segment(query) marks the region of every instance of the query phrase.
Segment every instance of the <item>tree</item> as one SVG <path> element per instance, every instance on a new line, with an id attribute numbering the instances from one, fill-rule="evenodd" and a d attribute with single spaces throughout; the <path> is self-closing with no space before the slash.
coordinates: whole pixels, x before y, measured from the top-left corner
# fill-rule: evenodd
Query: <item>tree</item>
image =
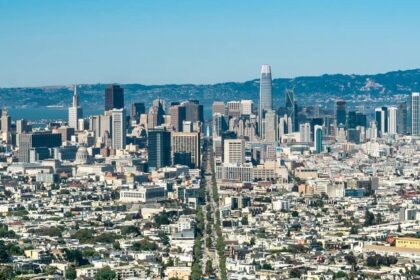
<path id="1" fill-rule="evenodd" d="M 113 248 L 116 250 L 120 250 L 121 248 L 120 243 L 117 241 L 116 240 L 113 244 Z"/>
<path id="2" fill-rule="evenodd" d="M 300 278 L 302 274 L 302 273 L 299 269 L 295 268 L 294 268 L 290 270 L 289 275 L 292 278 Z"/>
<path id="3" fill-rule="evenodd" d="M 139 235 L 140 233 L 140 231 L 138 227 L 131 225 L 129 226 L 125 226 L 121 228 L 121 235 L 131 235 L 129 234 Z"/>
<path id="4" fill-rule="evenodd" d="M 116 274 L 109 266 L 105 266 L 97 272 L 95 279 L 98 280 L 112 280 L 116 278 Z"/>
<path id="5" fill-rule="evenodd" d="M 248 218 L 249 217 L 245 216 L 243 218 L 242 216 L 241 223 L 243 225 L 248 225 Z"/>
<path id="6" fill-rule="evenodd" d="M 253 236 L 250 240 L 250 246 L 254 246 L 255 244 L 255 239 Z"/>
<path id="7" fill-rule="evenodd" d="M 334 278 L 346 278 L 347 276 L 347 274 L 346 273 L 342 271 L 337 271 L 339 272 L 335 273 Z"/>
<path id="8" fill-rule="evenodd" d="M 270 265 L 272 264 L 264 263 L 262 267 L 262 269 L 267 270 L 273 270 L 272 266 Z"/>
<path id="9" fill-rule="evenodd" d="M 70 262 L 73 262 L 76 266 L 80 266 L 85 265 L 90 263 L 83 257 L 83 253 L 80 250 L 76 249 L 65 249 L 65 255 L 66 259 Z"/>
<path id="10" fill-rule="evenodd" d="M 134 242 L 132 245 L 132 249 L 135 251 L 153 251 L 157 250 L 158 246 L 156 245 L 157 244 L 146 239 L 144 239 L 139 242 Z"/>
<path id="11" fill-rule="evenodd" d="M 358 228 L 356 226 L 352 226 L 350 230 L 350 234 L 358 234 Z"/>
<path id="12" fill-rule="evenodd" d="M 81 229 L 72 235 L 72 238 L 77 239 L 78 239 L 80 243 L 92 243 L 94 238 L 93 237 L 94 231 L 90 229 Z"/>
<path id="13" fill-rule="evenodd" d="M 10 266 L 2 266 L 0 269 L 0 280 L 6 280 L 13 279 L 14 275 L 13 268 Z"/>
<path id="14" fill-rule="evenodd" d="M 170 224 L 170 221 L 167 213 L 165 211 L 164 213 L 160 214 L 156 216 L 155 216 L 154 220 L 155 222 L 158 226 Z"/>
<path id="15" fill-rule="evenodd" d="M 206 274 L 211 274 L 213 273 L 213 269 L 212 262 L 209 258 L 206 262 L 206 265 L 205 270 Z"/>
<path id="16" fill-rule="evenodd" d="M 374 225 L 375 221 L 375 217 L 373 213 L 372 213 L 368 210 L 366 209 L 365 213 L 365 217 L 364 226 L 369 226 Z"/>

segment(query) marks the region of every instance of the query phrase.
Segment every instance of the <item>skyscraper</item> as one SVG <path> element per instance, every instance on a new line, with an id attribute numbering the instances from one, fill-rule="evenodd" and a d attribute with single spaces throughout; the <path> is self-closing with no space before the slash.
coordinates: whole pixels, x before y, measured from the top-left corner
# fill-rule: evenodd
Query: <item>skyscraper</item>
<path id="1" fill-rule="evenodd" d="M 412 131 L 412 135 L 419 135 L 419 114 L 420 106 L 419 97 L 420 93 L 418 92 L 413 92 L 411 96 L 411 121 Z"/>
<path id="2" fill-rule="evenodd" d="M 231 117 L 239 118 L 241 114 L 241 102 L 239 101 L 229 101 L 228 103 L 227 101 L 228 116 Z"/>
<path id="3" fill-rule="evenodd" d="M 341 125 L 342 126 L 346 126 L 347 123 L 345 122 L 347 121 L 346 114 L 346 101 L 342 100 L 337 100 L 336 103 L 336 120 L 337 126 Z"/>
<path id="4" fill-rule="evenodd" d="M 265 116 L 263 120 L 262 126 L 263 134 L 262 132 L 263 139 L 270 142 L 274 142 L 278 140 L 278 117 L 275 110 L 267 110 L 265 114 Z"/>
<path id="5" fill-rule="evenodd" d="M 322 126 L 316 125 L 314 128 L 314 146 L 316 153 L 321 153 L 323 150 L 322 138 L 323 136 Z"/>
<path id="6" fill-rule="evenodd" d="M 131 121 L 133 121 L 135 120 L 138 124 L 141 113 L 142 114 L 145 114 L 146 110 L 145 108 L 145 104 L 144 103 L 136 102 L 137 103 L 132 103 L 131 106 L 130 117 Z"/>
<path id="7" fill-rule="evenodd" d="M 81 106 L 79 106 L 79 96 L 77 90 L 77 85 L 74 85 L 74 90 L 72 98 L 72 105 L 69 107 L 68 112 L 68 126 L 74 129 L 77 130 L 79 129 L 78 124 L 78 120 L 83 117 L 83 111 Z"/>
<path id="8" fill-rule="evenodd" d="M 397 107 L 391 106 L 392 107 L 388 107 L 387 116 L 388 114 L 388 123 L 387 121 L 388 127 L 387 132 L 390 134 L 396 134 L 397 132 Z"/>
<path id="9" fill-rule="evenodd" d="M 183 121 L 187 120 L 186 119 L 186 108 L 178 103 L 172 103 L 170 107 L 169 108 L 169 113 L 171 117 L 171 126 L 173 130 L 178 132 L 181 131 L 182 131 Z"/>
<path id="10" fill-rule="evenodd" d="M 149 168 L 156 169 L 167 166 L 171 166 L 171 133 L 165 129 L 161 128 L 154 129 L 148 129 L 148 143 L 147 141 L 148 148 L 148 160 Z"/>
<path id="11" fill-rule="evenodd" d="M 285 103 L 286 113 L 289 118 L 291 118 L 292 123 L 293 127 L 293 131 L 297 131 L 299 129 L 297 117 L 297 103 L 295 99 L 294 91 L 290 89 L 287 89 L 285 93 Z"/>
<path id="12" fill-rule="evenodd" d="M 265 64 L 266 65 L 262 65 L 261 72 L 260 86 L 259 103 L 259 126 L 260 138 L 262 135 L 262 122 L 265 116 L 265 112 L 273 109 L 272 102 L 272 85 L 271 68 L 270 66 Z"/>
<path id="13" fill-rule="evenodd" d="M 118 85 L 113 84 L 106 88 L 105 93 L 105 111 L 111 110 L 114 109 L 123 109 L 124 107 L 124 89 L 122 88 Z"/>
<path id="14" fill-rule="evenodd" d="M 388 129 L 388 108 L 386 107 L 375 108 L 375 118 L 377 125 L 378 136 L 382 136 L 387 133 Z"/>
<path id="15" fill-rule="evenodd" d="M 407 132 L 407 104 L 406 102 L 402 102 L 398 104 L 397 117 L 397 133 L 402 134 L 407 134 L 408 130 Z"/>
<path id="16" fill-rule="evenodd" d="M 8 113 L 8 109 L 4 107 L 1 113 L 1 131 L 7 133 L 10 131 L 11 121 L 10 115 Z"/>
<path id="17" fill-rule="evenodd" d="M 149 111 L 147 121 L 148 119 L 148 125 L 147 125 L 149 129 L 152 129 L 163 124 L 164 122 L 164 115 L 165 113 L 163 109 L 163 104 L 159 102 L 158 103 L 152 106 Z"/>
<path id="18" fill-rule="evenodd" d="M 125 148 L 126 140 L 126 117 L 125 110 L 123 109 L 113 109 L 112 112 L 112 147 L 115 149 L 123 149 Z"/>
<path id="19" fill-rule="evenodd" d="M 224 141 L 224 163 L 241 164 L 245 162 L 245 143 L 243 139 L 227 139 L 225 140 Z"/>
<path id="20" fill-rule="evenodd" d="M 189 166 L 191 168 L 200 168 L 200 133 L 194 132 L 171 132 L 171 147 L 172 159 L 174 164 L 180 164 Z"/>
<path id="21" fill-rule="evenodd" d="M 189 100 L 181 103 L 181 106 L 185 107 L 186 115 L 186 120 L 188 121 L 195 122 L 199 121 L 202 122 L 204 121 L 203 110 L 203 106 L 201 103 L 200 105 L 198 100 Z"/>
<path id="22" fill-rule="evenodd" d="M 225 115 L 226 113 L 226 106 L 224 102 L 220 101 L 214 101 L 212 107 L 212 112 L 213 114 L 218 113 L 222 115 Z"/>
<path id="23" fill-rule="evenodd" d="M 29 162 L 29 153 L 32 148 L 49 148 L 58 147 L 62 145 L 61 133 L 40 132 L 35 133 L 24 133 L 20 134 L 19 141 L 19 147 L 18 160 L 21 162 Z"/>
<path id="24" fill-rule="evenodd" d="M 241 115 L 251 115 L 253 111 L 253 101 L 251 100 L 241 100 Z"/>
<path id="25" fill-rule="evenodd" d="M 311 142 L 311 127 L 310 123 L 302 123 L 299 128 L 300 136 L 300 142 L 307 142 L 305 143 Z"/>
<path id="26" fill-rule="evenodd" d="M 347 120 L 347 127 L 350 128 L 356 128 L 357 126 L 361 126 L 366 127 L 366 125 L 367 119 L 365 114 L 359 112 L 351 111 L 348 113 Z"/>

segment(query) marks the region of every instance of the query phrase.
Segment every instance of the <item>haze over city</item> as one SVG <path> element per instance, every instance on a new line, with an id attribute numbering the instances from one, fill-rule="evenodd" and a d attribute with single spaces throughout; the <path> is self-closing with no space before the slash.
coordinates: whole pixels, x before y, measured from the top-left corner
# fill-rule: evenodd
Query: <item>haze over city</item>
<path id="1" fill-rule="evenodd" d="M 0 59 L 3 65 L 0 69 L 0 87 L 67 85 L 75 83 L 137 83 L 148 84 L 197 83 L 202 84 L 231 81 L 244 81 L 258 78 L 258 66 L 267 62 L 273 66 L 274 77 L 291 77 L 332 73 L 346 73 L 365 74 L 417 68 L 420 63 L 417 53 L 420 40 L 418 29 L 420 22 L 417 12 L 420 7 L 419 1 L 400 1 L 397 6 L 394 1 L 291 1 L 236 1 L 86 1 L 81 0 L 67 1 L 13 1 L 1 0 L 0 5 Z"/>

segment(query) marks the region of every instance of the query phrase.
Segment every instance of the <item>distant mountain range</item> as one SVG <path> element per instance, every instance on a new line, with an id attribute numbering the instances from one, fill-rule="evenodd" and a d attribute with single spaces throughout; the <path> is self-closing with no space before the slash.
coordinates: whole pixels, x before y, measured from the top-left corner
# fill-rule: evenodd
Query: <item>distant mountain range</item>
<path id="1" fill-rule="evenodd" d="M 382 74 L 366 75 L 344 75 L 340 74 L 292 78 L 294 79 L 280 78 L 273 80 L 273 88 L 274 104 L 283 105 L 285 89 L 294 89 L 296 97 L 301 104 L 313 104 L 317 102 L 332 101 L 338 97 L 351 100 L 357 98 L 367 99 L 372 98 L 387 98 L 397 95 L 406 95 L 413 91 L 420 91 L 420 69 L 395 71 Z M 136 101 L 150 104 L 152 100 L 159 97 L 169 101 L 177 101 L 191 99 L 197 99 L 209 109 L 213 101 L 220 100 L 230 100 L 251 99 L 257 102 L 259 93 L 259 79 L 243 82 L 230 82 L 204 85 L 184 84 L 153 85 L 131 84 L 124 84 L 126 104 Z M 0 105 L 11 107 L 29 107 L 62 106 L 67 107 L 71 102 L 72 88 L 68 86 L 47 86 L 45 87 L 6 88 L 0 88 Z M 103 84 L 87 84 L 79 86 L 80 99 L 83 107 L 98 108 L 103 106 L 104 90 L 107 85 Z"/>

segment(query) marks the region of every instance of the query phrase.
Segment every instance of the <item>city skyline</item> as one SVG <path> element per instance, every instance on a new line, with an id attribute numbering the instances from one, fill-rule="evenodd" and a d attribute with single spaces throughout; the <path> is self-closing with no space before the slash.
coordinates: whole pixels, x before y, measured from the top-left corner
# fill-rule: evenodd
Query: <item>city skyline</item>
<path id="1" fill-rule="evenodd" d="M 207 3 L 197 3 L 189 1 L 143 3 L 132 1 L 108 1 L 96 2 L 74 1 L 68 2 L 46 1 L 36 4 L 20 1 L 0 1 L 0 27 L 3 43 L 0 47 L 0 55 L 4 65 L 8 66 L 0 69 L 0 87 L 46 86 L 78 83 L 82 84 L 101 83 L 182 84 L 186 83 L 201 84 L 230 81 L 246 81 L 258 77 L 257 66 L 267 63 L 273 67 L 274 77 L 308 76 L 337 73 L 350 74 L 382 73 L 387 71 L 418 68 L 420 64 L 416 48 L 420 40 L 415 29 L 420 23 L 414 11 L 418 10 L 420 3 L 413 1 L 403 1 L 397 6 L 391 1 L 353 1 L 349 3 L 335 3 L 331 1 L 320 1 L 304 4 L 294 1 L 271 2 L 263 6 L 251 2 Z M 352 16 L 357 14 L 357 22 Z"/>

